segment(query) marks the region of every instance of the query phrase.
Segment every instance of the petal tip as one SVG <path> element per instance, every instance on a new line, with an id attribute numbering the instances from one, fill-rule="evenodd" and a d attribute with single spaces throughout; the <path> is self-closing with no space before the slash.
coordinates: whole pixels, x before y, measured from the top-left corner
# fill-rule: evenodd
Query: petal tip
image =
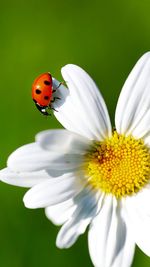
<path id="1" fill-rule="evenodd" d="M 32 202 L 31 198 L 29 194 L 29 190 L 24 196 L 23 198 L 23 202 L 26 208 L 32 209 L 36 208 L 33 201 Z"/>
<path id="2" fill-rule="evenodd" d="M 69 70 L 70 73 L 71 71 L 80 70 L 84 70 L 82 68 L 77 65 L 73 64 L 69 63 L 71 64 L 68 64 L 62 67 L 61 69 L 62 77 L 66 72 L 67 74 Z"/>
<path id="3" fill-rule="evenodd" d="M 56 247 L 60 249 L 66 249 L 70 247 L 66 245 L 60 240 L 59 236 L 59 232 L 58 235 L 56 239 Z"/>

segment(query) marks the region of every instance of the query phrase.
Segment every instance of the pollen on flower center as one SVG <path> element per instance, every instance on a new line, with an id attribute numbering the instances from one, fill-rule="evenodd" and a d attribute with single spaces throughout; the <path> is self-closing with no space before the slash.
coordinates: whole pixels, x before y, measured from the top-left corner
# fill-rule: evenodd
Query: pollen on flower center
<path id="1" fill-rule="evenodd" d="M 110 193 L 114 195 L 118 198 L 136 193 L 148 183 L 150 179 L 150 152 L 148 148 L 144 144 L 143 139 L 136 139 L 131 136 L 125 137 L 124 135 L 120 135 L 115 131 L 111 138 L 106 139 L 102 142 L 95 142 L 90 151 L 85 155 L 87 163 L 86 168 L 86 172 L 88 176 L 88 183 L 92 185 L 95 189 L 99 189 L 106 193 Z"/>

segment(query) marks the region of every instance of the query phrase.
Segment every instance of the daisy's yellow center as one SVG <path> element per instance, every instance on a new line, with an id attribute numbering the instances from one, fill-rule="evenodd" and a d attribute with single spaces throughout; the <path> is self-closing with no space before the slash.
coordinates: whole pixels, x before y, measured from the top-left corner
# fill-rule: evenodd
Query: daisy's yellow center
<path id="1" fill-rule="evenodd" d="M 102 142 L 96 142 L 91 149 L 86 155 L 86 159 L 87 163 L 86 167 L 86 171 L 89 178 L 87 182 L 96 189 L 100 189 L 102 191 L 106 193 L 110 193 L 114 195 L 118 198 L 136 193 L 148 183 L 150 178 L 150 153 L 149 148 L 145 146 L 143 141 L 139 138 L 138 140 L 131 136 L 125 137 L 124 135 L 120 135 L 116 131 L 111 138 L 106 139 Z"/>

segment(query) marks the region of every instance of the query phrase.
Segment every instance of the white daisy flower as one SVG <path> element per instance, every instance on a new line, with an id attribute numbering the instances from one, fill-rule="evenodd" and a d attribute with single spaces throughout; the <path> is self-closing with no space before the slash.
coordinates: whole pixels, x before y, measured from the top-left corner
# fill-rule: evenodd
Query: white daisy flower
<path id="1" fill-rule="evenodd" d="M 149 147 L 150 143 L 150 53 L 146 53 L 138 62 L 132 71 L 124 85 L 118 101 L 115 116 L 115 130 L 112 129 L 107 109 L 103 99 L 96 85 L 86 72 L 76 65 L 68 65 L 62 68 L 62 75 L 68 87 L 61 85 L 57 92 L 62 99 L 54 103 L 55 116 L 67 130 L 50 130 L 39 133 L 34 143 L 21 147 L 11 154 L 8 159 L 7 168 L 1 171 L 0 176 L 2 181 L 10 184 L 27 187 L 32 187 L 24 196 L 25 206 L 29 208 L 46 208 L 46 215 L 52 222 L 58 225 L 63 224 L 57 237 L 56 243 L 59 248 L 67 248 L 72 246 L 79 236 L 84 233 L 89 224 L 88 237 L 89 251 L 94 267 L 130 267 L 132 262 L 136 243 L 144 253 L 150 256 L 150 155 Z M 53 79 L 54 88 L 60 83 Z"/>

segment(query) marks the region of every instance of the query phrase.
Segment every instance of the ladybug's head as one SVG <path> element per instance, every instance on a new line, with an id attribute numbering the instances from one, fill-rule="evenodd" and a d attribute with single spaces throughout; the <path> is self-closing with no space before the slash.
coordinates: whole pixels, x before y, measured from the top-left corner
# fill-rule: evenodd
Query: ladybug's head
<path id="1" fill-rule="evenodd" d="M 47 110 L 48 107 L 46 106 L 41 106 L 34 100 L 32 101 L 34 101 L 37 108 L 42 114 L 46 116 L 50 116 L 51 114 L 48 113 Z"/>

